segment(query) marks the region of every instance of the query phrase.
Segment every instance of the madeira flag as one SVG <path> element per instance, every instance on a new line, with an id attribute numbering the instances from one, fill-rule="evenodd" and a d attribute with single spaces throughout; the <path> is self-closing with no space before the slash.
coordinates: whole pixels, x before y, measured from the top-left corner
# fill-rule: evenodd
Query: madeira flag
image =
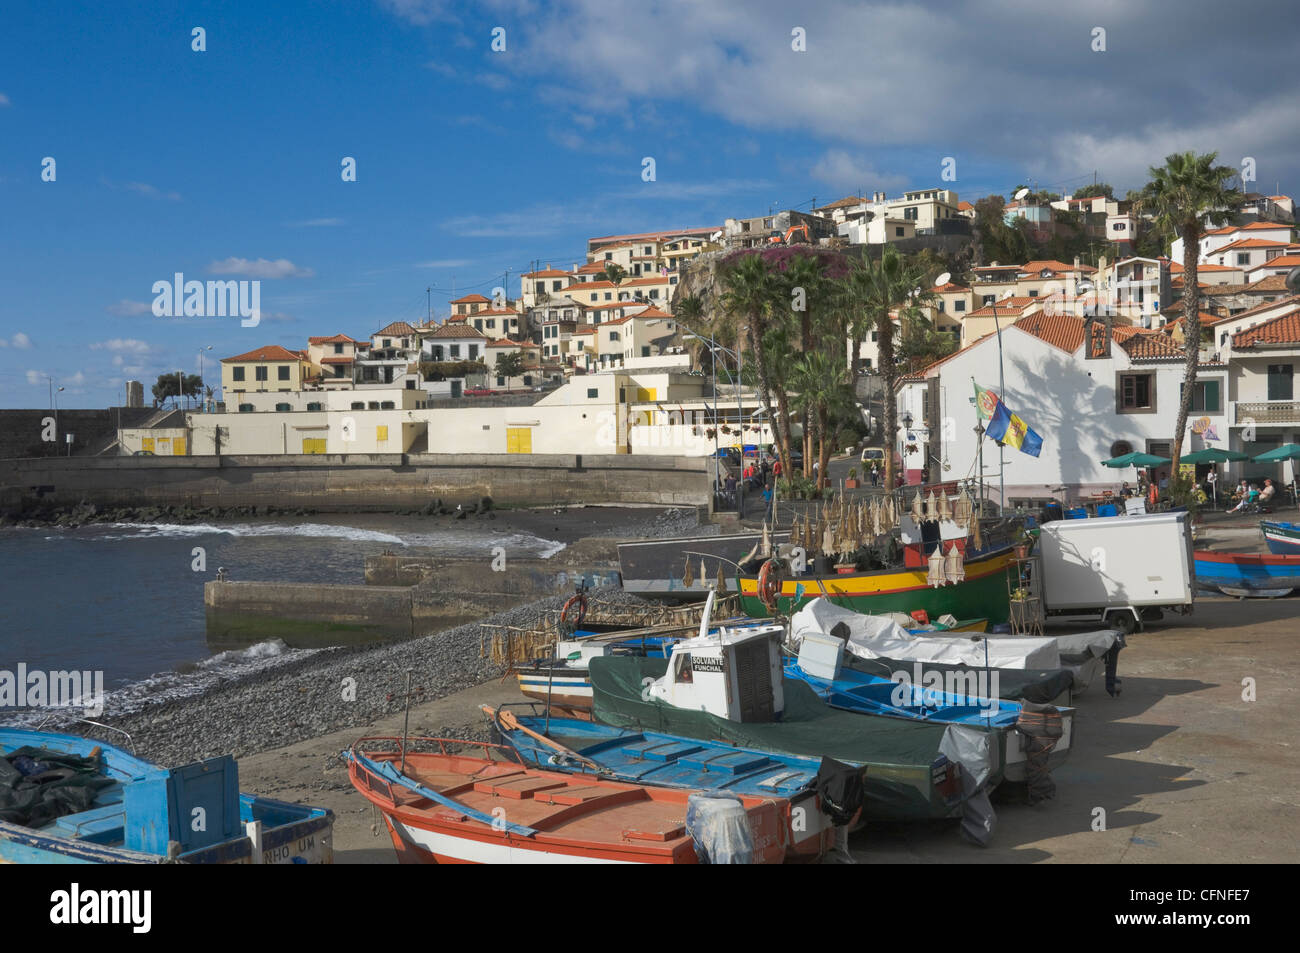
<path id="1" fill-rule="evenodd" d="M 976 384 L 976 403 L 981 419 L 985 416 L 986 401 L 991 397 L 993 403 L 988 419 L 986 434 L 996 442 L 1011 446 L 1027 454 L 1038 457 L 1042 447 L 1042 438 L 1015 414 L 1011 413 L 1004 403 L 990 392 L 981 388 Z"/>

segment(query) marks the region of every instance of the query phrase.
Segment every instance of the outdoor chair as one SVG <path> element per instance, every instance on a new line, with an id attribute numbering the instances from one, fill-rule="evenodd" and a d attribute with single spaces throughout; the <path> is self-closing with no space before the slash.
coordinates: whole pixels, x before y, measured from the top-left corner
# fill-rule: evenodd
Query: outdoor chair
<path id="1" fill-rule="evenodd" d="M 1115 505 L 1110 503 L 1101 505 L 1097 509 L 1097 517 L 1111 517 L 1118 516 L 1118 507 Z"/>
<path id="2" fill-rule="evenodd" d="M 1074 507 L 1066 511 L 1065 515 L 1067 519 L 1084 519 L 1088 518 L 1087 510 L 1083 507 Z"/>

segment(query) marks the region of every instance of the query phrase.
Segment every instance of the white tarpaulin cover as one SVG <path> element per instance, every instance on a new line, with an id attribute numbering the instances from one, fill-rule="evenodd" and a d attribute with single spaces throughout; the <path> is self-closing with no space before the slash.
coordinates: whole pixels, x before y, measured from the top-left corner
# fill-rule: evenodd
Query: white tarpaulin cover
<path id="1" fill-rule="evenodd" d="M 863 658 L 886 658 L 984 667 L 1020 669 L 1055 669 L 1061 666 L 1057 637 L 992 636 L 987 638 L 979 633 L 941 633 L 913 634 L 886 617 L 866 615 L 837 606 L 822 597 L 809 602 L 791 618 L 791 640 L 796 648 L 807 631 L 828 635 L 836 623 L 843 622 L 849 629 L 846 651 Z"/>

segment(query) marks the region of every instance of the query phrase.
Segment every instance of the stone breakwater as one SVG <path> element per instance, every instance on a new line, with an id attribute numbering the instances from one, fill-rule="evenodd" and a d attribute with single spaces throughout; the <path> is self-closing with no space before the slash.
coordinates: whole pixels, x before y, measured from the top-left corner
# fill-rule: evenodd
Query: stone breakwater
<path id="1" fill-rule="evenodd" d="M 110 707 L 102 722 L 130 734 L 139 755 L 169 767 L 227 753 L 239 757 L 344 729 L 360 729 L 381 717 L 401 712 L 405 706 L 406 674 L 411 673 L 412 705 L 421 704 L 504 675 L 503 669 L 490 661 L 490 636 L 484 624 L 527 626 L 539 622 L 545 612 L 563 607 L 567 594 L 532 602 L 473 623 L 410 641 L 374 647 L 331 649 L 293 658 L 249 676 L 232 679 L 189 698 L 148 705 L 129 715 L 115 717 Z M 648 603 L 617 588 L 602 588 L 592 592 L 591 599 L 605 605 L 643 606 Z M 84 725 L 84 734 L 122 745 L 121 734 Z"/>

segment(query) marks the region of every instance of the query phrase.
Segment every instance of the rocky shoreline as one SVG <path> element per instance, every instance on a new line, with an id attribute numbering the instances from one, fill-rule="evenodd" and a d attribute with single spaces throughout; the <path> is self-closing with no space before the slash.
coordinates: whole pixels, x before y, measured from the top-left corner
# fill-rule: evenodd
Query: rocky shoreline
<path id="1" fill-rule="evenodd" d="M 229 753 L 237 758 L 344 729 L 363 727 L 405 708 L 406 676 L 410 671 L 413 707 L 503 676 L 503 668 L 490 660 L 490 638 L 485 624 L 525 626 L 538 622 L 546 611 L 561 608 L 568 595 L 559 595 L 507 610 L 477 622 L 405 642 L 349 648 L 325 649 L 222 682 L 197 695 L 149 705 L 131 714 L 114 716 L 110 708 L 99 721 L 116 732 L 82 724 L 68 729 L 119 745 L 126 731 L 140 756 L 169 767 Z M 590 600 L 605 605 L 645 606 L 647 602 L 612 586 L 591 591 Z M 467 725 L 478 722 L 473 713 L 468 713 Z"/>

